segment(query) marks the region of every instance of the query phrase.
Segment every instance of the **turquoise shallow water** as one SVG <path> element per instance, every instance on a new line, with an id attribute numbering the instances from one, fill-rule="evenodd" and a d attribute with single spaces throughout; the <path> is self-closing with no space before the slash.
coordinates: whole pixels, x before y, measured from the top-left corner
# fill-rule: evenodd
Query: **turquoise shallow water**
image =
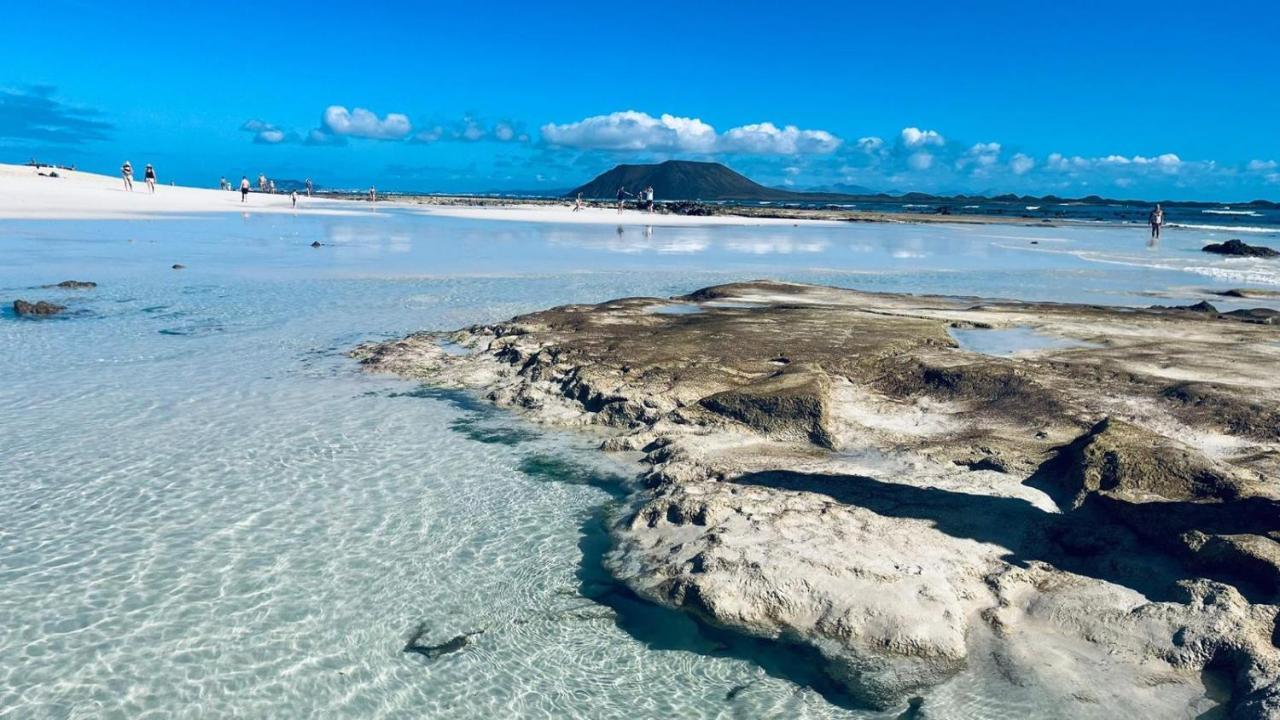
<path id="1" fill-rule="evenodd" d="M 1201 288 L 1239 286 L 1241 273 L 1265 280 L 1271 269 L 1197 257 L 1199 236 L 1175 236 L 1152 251 L 1131 231 L 1100 229 L 966 228 L 871 225 L 789 228 L 561 227 L 438 219 L 388 211 L 371 217 L 218 217 L 114 222 L 0 222 L 0 297 L 66 301 L 68 315 L 44 321 L 0 318 L 0 717 L 183 717 L 872 717 L 823 685 L 801 657 L 715 634 L 632 599 L 599 571 L 603 523 L 633 467 L 595 452 L 590 436 L 539 429 L 461 396 L 418 391 L 412 383 L 361 374 L 342 353 L 361 341 L 493 320 L 554 304 L 636 295 L 670 295 L 729 280 L 777 276 L 871 289 L 1144 304 L 1189 300 Z M 982 717 L 1036 709 L 1035 689 L 1005 687 L 980 664 L 926 700 L 933 717 Z M 463 651 L 433 660 L 403 649 L 419 626 L 428 645 L 480 630 Z M 35 289 L 67 278 L 98 281 L 93 291 Z"/>

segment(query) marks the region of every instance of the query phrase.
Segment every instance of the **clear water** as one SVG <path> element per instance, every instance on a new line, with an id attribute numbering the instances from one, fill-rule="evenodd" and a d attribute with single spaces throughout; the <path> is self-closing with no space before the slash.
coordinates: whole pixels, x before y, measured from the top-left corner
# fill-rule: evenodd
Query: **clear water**
<path id="1" fill-rule="evenodd" d="M 1030 351 L 1090 347 L 1088 343 L 1041 333 L 1032 328 L 1019 326 L 1011 328 L 978 329 L 974 328 L 948 328 L 948 332 L 959 344 L 961 348 L 983 354 L 1007 357 Z"/>
<path id="2" fill-rule="evenodd" d="M 467 398 L 422 391 L 405 381 L 364 375 L 342 354 L 359 341 L 498 319 L 554 304 L 636 295 L 673 295 L 727 280 L 779 277 L 882 290 L 1150 304 L 1150 289 L 1176 298 L 1240 284 L 1196 270 L 1230 265 L 1194 255 L 1192 237 L 1149 251 L 1132 232 L 864 225 L 788 228 L 563 227 L 437 219 L 384 211 L 359 218 L 235 216 L 114 222 L 0 222 L 0 301 L 50 299 L 69 305 L 66 317 L 36 321 L 0 316 L 0 716 L 16 718 L 263 717 L 870 717 L 824 687 L 797 657 L 711 634 L 679 616 L 636 602 L 599 571 L 603 523 L 633 467 L 595 452 L 592 437 L 536 428 Z M 981 717 L 1013 703 L 1030 713 L 1035 692 L 1005 688 L 977 666 L 925 702 L 936 717 Z M 480 630 L 461 651 L 433 659 L 403 649 L 419 626 L 428 645 Z M 66 291 L 33 287 L 68 279 L 97 280 L 96 291 Z M 1059 252 L 1028 250 L 1028 233 Z"/>

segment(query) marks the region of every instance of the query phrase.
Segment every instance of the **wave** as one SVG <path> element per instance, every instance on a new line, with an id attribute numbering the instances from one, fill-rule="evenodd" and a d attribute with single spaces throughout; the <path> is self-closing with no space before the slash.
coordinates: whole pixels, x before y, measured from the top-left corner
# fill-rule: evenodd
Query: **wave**
<path id="1" fill-rule="evenodd" d="M 1188 223 L 1167 223 L 1167 227 L 1174 227 L 1186 229 L 1251 233 L 1280 233 L 1280 226 L 1273 226 L 1269 227 L 1261 226 L 1251 226 L 1239 225 L 1241 226 Z"/>
<path id="2" fill-rule="evenodd" d="M 1025 209 L 1029 211 L 1039 210 L 1042 207 L 1038 205 L 1027 205 L 1029 206 L 1025 206 Z"/>
<path id="3" fill-rule="evenodd" d="M 1260 217 L 1263 215 L 1255 211 L 1247 210 L 1232 210 L 1228 208 L 1226 209 L 1208 209 L 1202 210 L 1202 213 L 1218 215 L 1241 216 Z"/>

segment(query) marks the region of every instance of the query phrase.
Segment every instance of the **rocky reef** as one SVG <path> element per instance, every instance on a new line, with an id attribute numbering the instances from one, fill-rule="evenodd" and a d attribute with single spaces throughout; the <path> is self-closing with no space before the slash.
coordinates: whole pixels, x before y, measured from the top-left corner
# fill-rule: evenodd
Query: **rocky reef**
<path id="1" fill-rule="evenodd" d="M 1280 564 L 1280 329 L 1247 316 L 1178 308 L 1132 309 L 879 294 L 763 281 L 711 287 L 675 299 L 627 298 L 589 306 L 567 306 L 449 333 L 425 333 L 352 351 L 368 368 L 470 390 L 545 423 L 604 427 L 604 450 L 636 452 L 644 478 L 613 530 L 609 569 L 639 595 L 718 627 L 804 649 L 821 657 L 828 674 L 867 707 L 930 711 L 929 692 L 981 667 L 1003 679 L 1011 693 L 1033 693 L 1063 717 L 1195 717 L 1210 711 L 1236 718 L 1280 717 L 1280 650 L 1276 649 Z M 1012 328 L 1058 339 L 1054 345 L 998 356 L 960 345 L 955 332 Z M 1213 677 L 1230 686 L 1229 697 L 1215 695 Z"/>

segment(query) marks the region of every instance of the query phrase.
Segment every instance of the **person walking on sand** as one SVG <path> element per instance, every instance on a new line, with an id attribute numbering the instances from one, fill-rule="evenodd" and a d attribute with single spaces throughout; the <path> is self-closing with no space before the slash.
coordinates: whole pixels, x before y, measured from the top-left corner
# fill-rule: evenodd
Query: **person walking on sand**
<path id="1" fill-rule="evenodd" d="M 247 176 L 243 176 L 240 185 L 240 190 L 242 197 L 242 203 L 247 202 L 247 196 L 250 191 L 250 183 Z"/>
<path id="2" fill-rule="evenodd" d="M 313 186 L 312 180 L 308 177 L 305 181 L 306 196 L 309 198 L 312 196 Z"/>
<path id="3" fill-rule="evenodd" d="M 1160 239 L 1161 228 L 1164 223 L 1164 212 L 1160 204 L 1157 204 L 1151 212 L 1149 216 L 1149 223 L 1151 230 L 1151 239 L 1156 240 Z"/>
<path id="4" fill-rule="evenodd" d="M 648 186 L 644 191 L 648 213 L 652 214 L 654 211 L 654 190 L 652 186 Z"/>
<path id="5" fill-rule="evenodd" d="M 265 174 L 260 173 L 258 179 L 259 192 L 266 192 L 267 187 L 267 180 Z"/>
<path id="6" fill-rule="evenodd" d="M 155 194 L 156 174 L 153 165 L 149 163 L 144 167 L 144 180 L 151 194 Z"/>
<path id="7" fill-rule="evenodd" d="M 226 191 L 231 189 L 229 181 L 224 176 L 220 178 L 220 190 Z"/>
<path id="8" fill-rule="evenodd" d="M 124 187 L 127 192 L 132 192 L 132 186 L 133 170 L 130 162 L 126 160 L 122 166 L 121 170 L 124 183 Z"/>
<path id="9" fill-rule="evenodd" d="M 295 210 L 297 206 L 298 196 L 296 189 L 291 192 L 291 198 L 292 206 Z"/>
<path id="10" fill-rule="evenodd" d="M 371 186 L 368 192 L 368 201 L 372 203 L 377 201 L 377 192 L 375 187 Z"/>
<path id="11" fill-rule="evenodd" d="M 582 193 L 577 193 L 574 206 L 573 208 L 573 212 L 577 212 L 582 210 L 584 206 L 583 204 Z"/>
<path id="12" fill-rule="evenodd" d="M 617 208 L 618 214 L 622 214 L 624 208 L 625 198 L 632 194 L 625 190 L 625 186 L 620 186 L 616 194 L 617 202 Z"/>

